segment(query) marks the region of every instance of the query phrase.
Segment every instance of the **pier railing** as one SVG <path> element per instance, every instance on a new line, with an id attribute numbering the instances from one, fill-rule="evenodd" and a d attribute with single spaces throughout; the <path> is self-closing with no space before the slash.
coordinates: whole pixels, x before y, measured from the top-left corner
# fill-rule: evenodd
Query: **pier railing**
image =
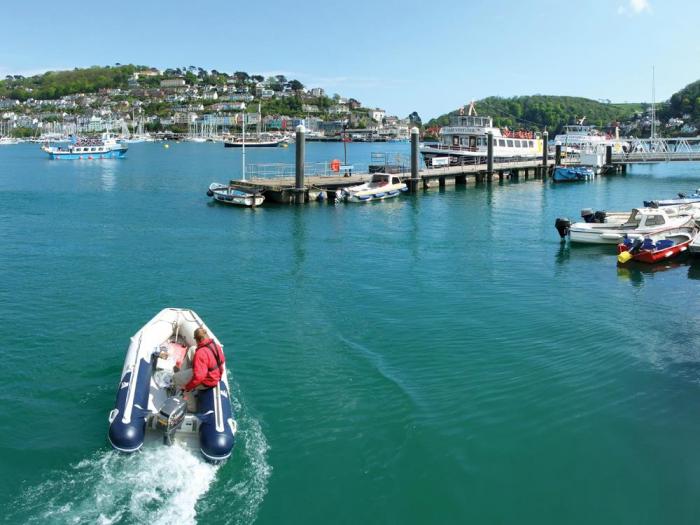
<path id="1" fill-rule="evenodd" d="M 652 139 L 633 139 L 624 147 L 622 152 L 614 152 L 612 156 L 612 162 L 629 163 L 633 163 L 679 161 L 700 161 L 700 138 L 656 138 Z"/>
<path id="2" fill-rule="evenodd" d="M 319 162 L 304 162 L 304 168 L 305 176 L 336 177 L 346 175 L 369 173 L 375 171 L 383 171 L 395 173 L 410 173 L 410 158 L 405 154 L 398 152 L 371 152 L 370 163 L 361 163 L 353 162 L 345 165 L 338 160 Z M 282 179 L 295 177 L 296 165 L 284 163 L 258 163 L 246 165 L 246 175 L 252 179 Z"/>

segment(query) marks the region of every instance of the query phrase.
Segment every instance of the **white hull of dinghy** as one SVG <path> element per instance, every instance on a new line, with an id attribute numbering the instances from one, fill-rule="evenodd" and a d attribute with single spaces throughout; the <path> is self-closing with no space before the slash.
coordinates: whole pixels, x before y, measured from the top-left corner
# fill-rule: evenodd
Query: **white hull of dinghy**
<path id="1" fill-rule="evenodd" d="M 115 406 L 109 416 L 110 427 L 109 440 L 115 449 L 127 453 L 139 450 L 144 443 L 162 439 L 163 433 L 157 427 L 157 419 L 160 410 L 172 393 L 169 389 L 174 367 L 179 358 L 183 357 L 186 348 L 195 344 L 194 331 L 200 327 L 205 328 L 213 340 L 223 348 L 217 338 L 196 313 L 187 309 L 165 308 L 132 336 L 126 354 Z M 208 454 L 202 442 L 204 429 L 209 437 L 226 434 L 232 443 L 237 431 L 236 423 L 232 415 L 228 380 L 224 363 L 220 384 L 209 391 L 199 392 L 202 406 L 206 395 L 208 410 L 204 413 L 186 413 L 181 427 L 174 431 L 173 440 L 181 442 L 185 447 L 199 448 L 204 456 L 211 460 L 222 461 L 228 457 L 230 450 L 224 454 Z"/>

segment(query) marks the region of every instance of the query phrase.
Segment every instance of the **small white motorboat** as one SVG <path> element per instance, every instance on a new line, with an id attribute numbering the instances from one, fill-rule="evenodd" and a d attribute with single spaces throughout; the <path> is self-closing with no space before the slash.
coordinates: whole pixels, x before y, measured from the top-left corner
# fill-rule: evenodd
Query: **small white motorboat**
<path id="1" fill-rule="evenodd" d="M 671 208 L 639 208 L 632 210 L 626 218 L 622 218 L 620 214 L 616 213 L 608 218 L 604 212 L 600 221 L 593 220 L 571 224 L 566 218 L 558 218 L 554 224 L 563 240 L 567 235 L 572 243 L 612 244 L 619 244 L 626 236 L 645 235 L 654 234 L 677 228 L 695 225 L 695 219 L 691 211 Z"/>
<path id="2" fill-rule="evenodd" d="M 189 309 L 165 308 L 131 337 L 117 391 L 115 406 L 109 414 L 109 441 L 114 449 L 127 453 L 138 451 L 148 439 L 155 441 L 162 437 L 163 442 L 168 445 L 178 442 L 189 448 L 199 449 L 206 460 L 216 463 L 224 461 L 231 455 L 237 429 L 237 424 L 233 417 L 225 362 L 221 365 L 223 369 L 218 386 L 209 389 L 197 391 L 197 402 L 196 411 L 192 411 L 173 383 L 174 368 L 181 366 L 189 346 L 195 345 L 194 332 L 197 328 L 205 328 L 211 337 L 223 350 L 223 346 L 195 312 Z"/>
<path id="3" fill-rule="evenodd" d="M 207 195 L 211 197 L 217 202 L 228 205 L 245 206 L 252 207 L 261 205 L 265 199 L 264 195 L 259 191 L 248 188 L 244 188 L 239 186 L 227 185 L 216 183 L 212 183 L 207 191 Z"/>
<path id="4" fill-rule="evenodd" d="M 353 202 L 367 202 L 386 199 L 396 197 L 408 189 L 406 184 L 402 182 L 399 176 L 394 174 L 374 173 L 370 181 L 359 185 L 342 188 L 336 191 L 336 202 L 342 201 Z"/>

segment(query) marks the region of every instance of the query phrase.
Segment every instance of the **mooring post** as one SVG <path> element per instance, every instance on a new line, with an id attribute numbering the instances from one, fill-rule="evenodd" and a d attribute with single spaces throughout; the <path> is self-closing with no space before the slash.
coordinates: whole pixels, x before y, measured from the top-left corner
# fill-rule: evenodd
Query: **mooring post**
<path id="1" fill-rule="evenodd" d="M 612 145 L 607 145 L 606 148 L 606 153 L 605 162 L 607 166 L 611 166 L 612 164 Z"/>
<path id="2" fill-rule="evenodd" d="M 411 130 L 411 178 L 408 185 L 410 193 L 417 193 L 419 181 L 419 131 L 417 127 L 413 127 Z"/>
<path id="3" fill-rule="evenodd" d="M 543 149 L 542 164 L 541 175 L 543 180 L 545 180 L 547 176 L 548 172 L 547 165 L 548 167 L 548 132 L 544 131 L 542 136 L 543 144 Z"/>
<path id="4" fill-rule="evenodd" d="M 555 147 L 555 166 L 560 166 L 561 164 L 561 156 L 562 148 L 561 144 L 556 144 Z"/>
<path id="5" fill-rule="evenodd" d="M 493 133 L 489 131 L 487 134 L 487 175 L 489 180 L 493 174 Z"/>
<path id="6" fill-rule="evenodd" d="M 294 201 L 296 204 L 300 204 L 304 202 L 304 196 L 305 192 L 304 183 L 305 148 L 305 128 L 302 124 L 296 127 L 296 147 L 295 186 L 295 197 Z"/>

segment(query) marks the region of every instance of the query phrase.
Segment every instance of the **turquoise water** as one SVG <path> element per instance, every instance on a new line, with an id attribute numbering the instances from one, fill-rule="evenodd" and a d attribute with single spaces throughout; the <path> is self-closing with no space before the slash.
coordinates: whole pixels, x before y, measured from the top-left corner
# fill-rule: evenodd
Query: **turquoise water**
<path id="1" fill-rule="evenodd" d="M 212 144 L 135 144 L 123 161 L 50 162 L 34 144 L 0 148 L 0 314 L 4 328 L 0 433 L 0 473 L 6 484 L 0 499 L 8 523 L 617 523 L 696 523 L 700 512 L 700 366 L 698 320 L 700 262 L 686 259 L 667 267 L 616 269 L 614 248 L 561 246 L 553 224 L 557 216 L 577 217 L 580 208 L 623 209 L 700 187 L 700 165 L 637 166 L 626 176 L 560 186 L 534 181 L 436 191 L 368 205 L 265 206 L 252 211 L 212 205 L 204 194 L 210 182 L 236 176 L 241 153 Z M 193 307 L 226 345 L 240 433 L 233 458 L 222 467 L 209 466 L 180 448 L 160 448 L 124 458 L 111 452 L 106 441 L 107 422 L 129 337 L 165 306 Z M 342 144 L 308 144 L 309 160 L 342 159 Z M 249 162 L 293 162 L 294 149 L 248 152 Z M 386 145 L 352 144 L 349 162 L 361 163 Z"/>

